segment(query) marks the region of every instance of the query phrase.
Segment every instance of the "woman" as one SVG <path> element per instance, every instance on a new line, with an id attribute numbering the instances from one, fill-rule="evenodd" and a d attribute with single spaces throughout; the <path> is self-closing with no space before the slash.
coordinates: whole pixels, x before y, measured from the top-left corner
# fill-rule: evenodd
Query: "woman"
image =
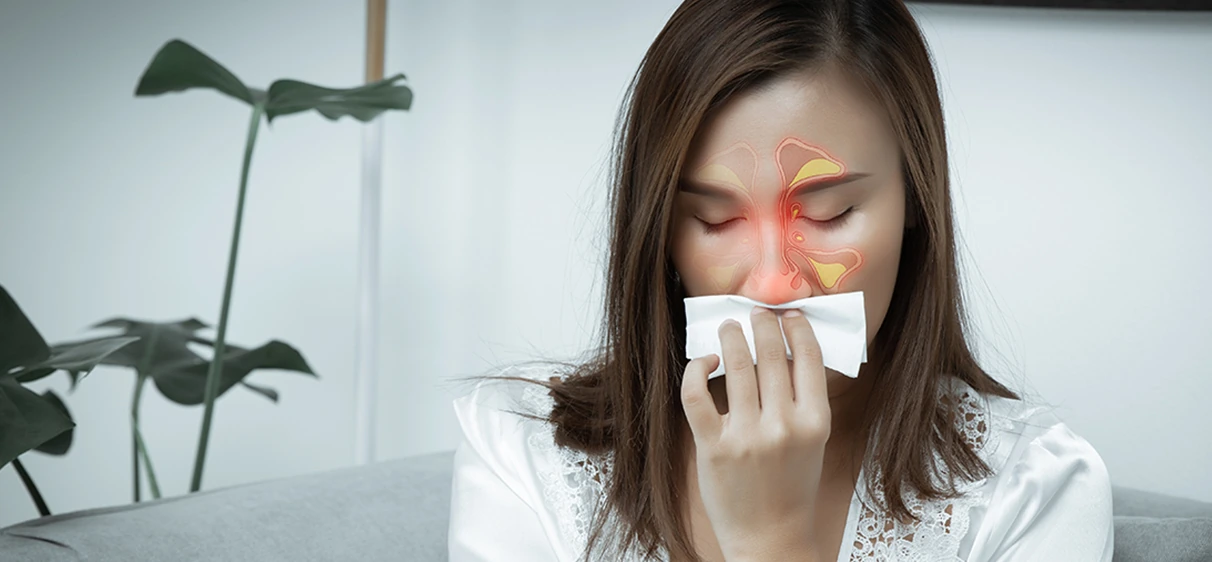
<path id="1" fill-rule="evenodd" d="M 1093 448 L 1046 409 L 1030 406 L 980 368 L 967 344 L 956 261 L 943 116 L 929 53 L 909 12 L 899 0 L 688 0 L 677 10 L 649 49 L 633 82 L 615 152 L 610 247 L 603 340 L 597 354 L 580 365 L 536 363 L 512 367 L 454 403 L 465 438 L 456 453 L 449 543 L 451 560 L 809 560 L 1107 560 L 1112 552 L 1111 488 L 1105 466 Z M 825 368 L 811 326 L 803 317 L 757 308 L 752 318 L 756 355 L 751 354 L 735 321 L 718 330 L 723 353 L 684 361 L 685 297 L 735 293 L 771 305 L 813 296 L 855 291 L 864 293 L 870 358 L 854 380 Z M 707 380 L 722 359 L 727 375 Z"/>

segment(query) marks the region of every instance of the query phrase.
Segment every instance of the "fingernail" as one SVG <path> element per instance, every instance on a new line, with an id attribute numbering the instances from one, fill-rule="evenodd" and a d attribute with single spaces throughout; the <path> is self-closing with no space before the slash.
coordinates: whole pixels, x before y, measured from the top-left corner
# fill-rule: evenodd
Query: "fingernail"
<path id="1" fill-rule="evenodd" d="M 751 317 L 755 317 L 761 314 L 767 310 L 763 307 L 757 306 L 758 307 L 754 307 L 751 311 Z"/>
<path id="2" fill-rule="evenodd" d="M 797 309 L 788 309 L 783 312 L 783 318 L 790 318 L 802 316 L 801 310 Z"/>

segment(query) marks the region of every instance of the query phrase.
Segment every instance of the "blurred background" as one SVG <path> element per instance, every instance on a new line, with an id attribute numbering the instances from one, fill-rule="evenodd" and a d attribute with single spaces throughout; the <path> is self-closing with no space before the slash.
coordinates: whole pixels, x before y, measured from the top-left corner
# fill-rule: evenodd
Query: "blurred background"
<path id="1" fill-rule="evenodd" d="M 983 364 L 1013 386 L 1059 407 L 1062 416 L 1102 454 L 1115 483 L 1212 502 L 1212 379 L 1204 356 L 1212 329 L 1212 226 L 1212 185 L 1207 174 L 1212 148 L 1212 14 L 1024 9 L 912 5 L 936 59 L 947 118 L 965 278 Z M 449 402 L 466 388 L 451 379 L 535 355 L 569 357 L 591 345 L 599 317 L 610 140 L 619 102 L 645 50 L 676 6 L 676 1 L 396 0 L 388 8 L 386 73 L 404 72 L 416 95 L 411 111 L 387 113 L 382 204 L 382 298 L 376 445 L 379 460 L 452 449 L 460 434 Z M 50 342 L 82 338 L 88 325 L 115 315 L 162 321 L 194 316 L 217 323 L 248 109 L 211 91 L 135 99 L 134 86 L 155 50 L 172 37 L 189 41 L 257 88 L 283 76 L 342 88 L 362 81 L 366 17 L 364 3 L 332 0 L 110 0 L 3 1 L 0 5 L 0 280 Z M 248 378 L 282 393 L 278 405 L 237 387 L 218 401 L 204 485 L 207 489 L 353 465 L 355 329 L 361 126 L 348 119 L 335 124 L 313 115 L 282 118 L 263 130 L 254 157 L 228 340 L 250 347 L 279 338 L 300 348 L 321 378 L 266 370 Z M 54 513 L 131 501 L 129 410 L 134 373 L 103 366 L 68 394 L 67 377 L 57 374 L 34 385 L 63 393 L 77 423 L 75 443 L 67 457 L 22 456 Z M 143 431 L 166 496 L 186 493 L 203 409 L 180 407 L 149 391 L 143 400 Z M 0 471 L 0 527 L 37 516 L 11 465 Z"/>

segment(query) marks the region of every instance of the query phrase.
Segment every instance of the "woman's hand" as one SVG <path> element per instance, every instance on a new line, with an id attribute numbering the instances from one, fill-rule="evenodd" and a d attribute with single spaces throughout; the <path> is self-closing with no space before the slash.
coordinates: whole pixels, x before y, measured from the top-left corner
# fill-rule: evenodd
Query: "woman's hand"
<path id="1" fill-rule="evenodd" d="M 728 413 L 719 414 L 707 386 L 707 377 L 718 365 L 715 354 L 690 361 L 682 383 L 682 402 L 694 437 L 698 479 L 704 506 L 722 551 L 728 561 L 771 559 L 815 560 L 813 522 L 825 444 L 829 436 L 831 419 L 820 347 L 807 319 L 797 310 L 789 310 L 782 315 L 782 330 L 774 311 L 757 306 L 752 317 L 757 358 L 756 370 L 740 325 L 730 319 L 719 328 L 725 370 Z M 793 358 L 787 361 L 782 333 L 786 333 Z"/>

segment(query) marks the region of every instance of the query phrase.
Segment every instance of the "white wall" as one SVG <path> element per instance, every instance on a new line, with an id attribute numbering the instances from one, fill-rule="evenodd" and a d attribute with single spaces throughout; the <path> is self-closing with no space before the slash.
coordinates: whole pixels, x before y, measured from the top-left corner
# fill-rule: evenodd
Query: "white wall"
<path id="1" fill-rule="evenodd" d="M 1212 204 L 1202 165 L 1212 148 L 1212 112 L 1200 94 L 1212 90 L 1212 16 L 915 7 L 938 59 L 951 135 L 958 219 L 963 230 L 974 302 L 990 367 L 1060 406 L 1073 427 L 1100 450 L 1117 483 L 1212 500 L 1209 379 L 1197 366 L 1197 350 L 1209 331 L 1209 228 L 1198 213 Z M 448 400 L 462 388 L 449 379 L 532 354 L 569 355 L 589 344 L 599 309 L 607 150 L 618 103 L 636 64 L 676 3 L 634 0 L 624 3 L 458 0 L 393 2 L 389 10 L 387 71 L 404 71 L 417 94 L 412 112 L 388 116 L 383 208 L 383 256 L 379 458 L 389 458 L 452 448 L 458 433 Z M 126 0 L 107 2 L 8 2 L 0 6 L 0 75 L 7 77 L 0 117 L 0 278 L 51 342 L 81 336 L 83 326 L 113 315 L 216 320 L 247 112 L 238 103 L 208 92 L 136 100 L 130 93 L 152 53 L 169 37 L 191 41 L 254 85 L 286 76 L 332 85 L 354 84 L 361 76 L 363 13 L 357 3 L 320 0 L 251 3 Z M 264 131 L 256 153 L 230 332 L 233 341 L 253 345 L 275 337 L 298 345 L 322 377 L 317 381 L 287 373 L 258 373 L 251 379 L 282 391 L 278 406 L 236 389 L 219 403 L 205 486 L 210 488 L 352 464 L 353 355 L 360 129 L 312 116 L 293 116 Z M 78 422 L 76 444 L 65 459 L 29 454 L 25 459 L 55 512 L 130 501 L 128 410 L 133 377 L 123 370 L 99 369 L 67 400 Z M 201 412 L 169 403 L 153 393 L 144 400 L 145 431 L 167 494 L 186 491 Z M 11 469 L 0 470 L 0 526 L 36 515 Z M 63 376 L 46 383 L 65 390 Z"/>
<path id="2" fill-rule="evenodd" d="M 986 9 L 925 6 L 915 9 L 938 61 L 951 141 L 958 218 L 969 256 L 968 288 L 975 298 L 974 312 L 983 329 L 990 366 L 1014 371 L 1045 399 L 1059 406 L 1073 430 L 1087 438 L 1103 456 L 1115 483 L 1212 501 L 1212 413 L 1208 407 L 1212 378 L 1203 353 L 1212 334 L 1212 228 L 1206 218 L 1212 199 L 1207 163 L 1212 151 L 1212 15 Z"/>

